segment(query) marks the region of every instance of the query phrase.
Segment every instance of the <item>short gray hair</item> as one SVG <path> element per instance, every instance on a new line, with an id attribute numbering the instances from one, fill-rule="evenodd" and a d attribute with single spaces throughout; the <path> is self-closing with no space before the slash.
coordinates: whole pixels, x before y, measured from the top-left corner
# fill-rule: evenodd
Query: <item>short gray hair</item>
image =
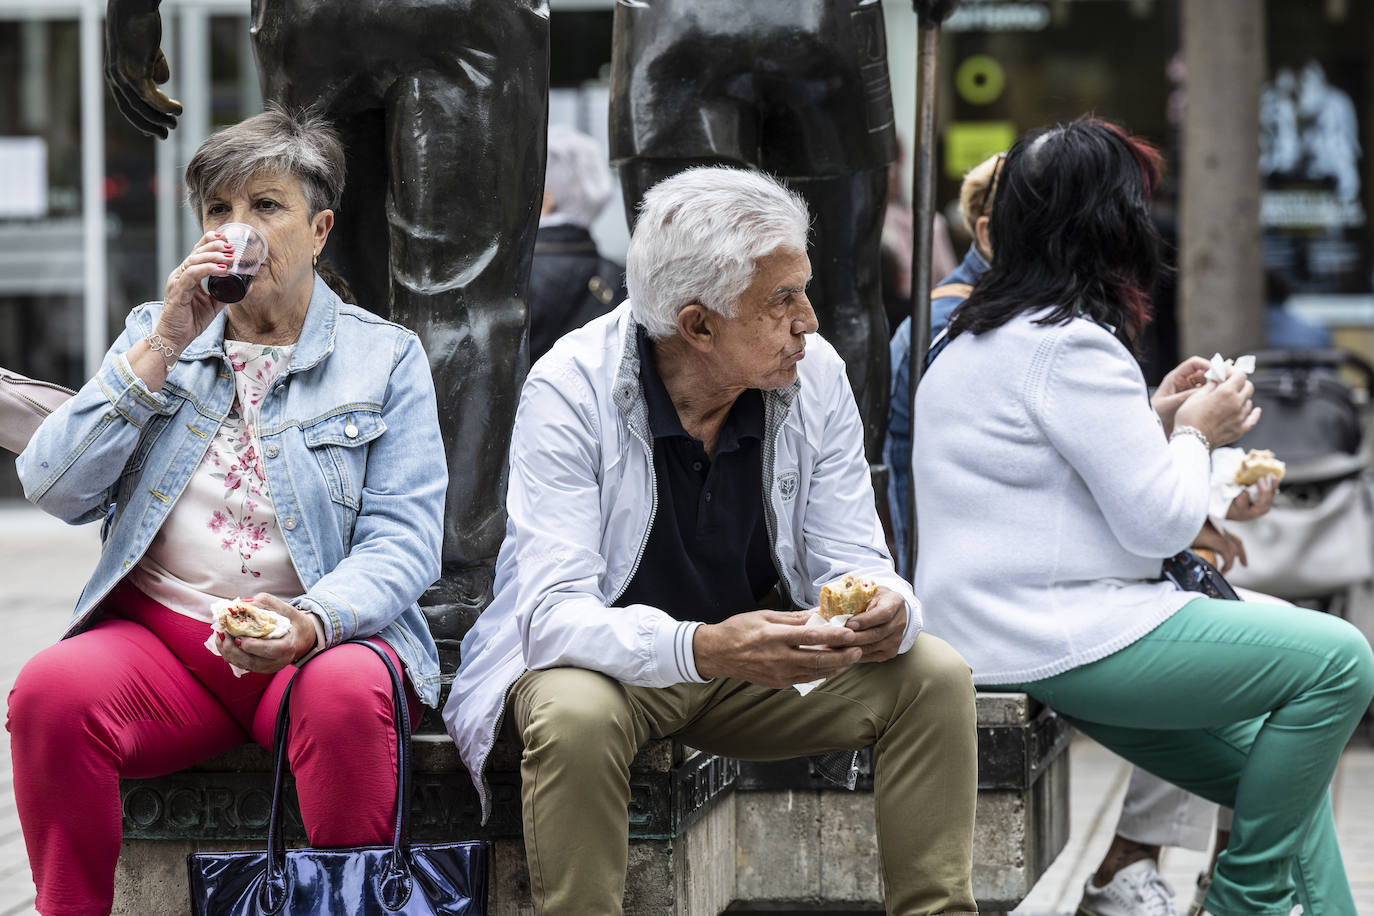
<path id="1" fill-rule="evenodd" d="M 288 175 L 299 179 L 312 217 L 322 209 L 337 209 L 345 180 L 345 162 L 343 146 L 336 131 L 325 118 L 309 110 L 294 113 L 270 103 L 265 111 L 213 134 L 200 145 L 185 171 L 186 200 L 199 218 L 204 199 L 220 191 L 236 191 L 252 178 L 265 174 Z"/>
<path id="2" fill-rule="evenodd" d="M 694 167 L 662 181 L 645 193 L 627 255 L 627 285 L 634 317 L 654 339 L 675 334 L 677 315 L 688 304 L 697 303 L 726 317 L 734 317 L 738 301 L 751 283 L 757 260 L 785 247 L 806 253 L 810 215 L 803 199 L 774 179 L 759 172 L 723 167 Z"/>
<path id="3" fill-rule="evenodd" d="M 544 188 L 554 199 L 554 213 L 564 218 L 560 221 L 584 228 L 590 227 L 605 206 L 614 191 L 607 154 L 597 141 L 584 133 L 562 125 L 551 125 L 548 130 L 547 162 Z"/>

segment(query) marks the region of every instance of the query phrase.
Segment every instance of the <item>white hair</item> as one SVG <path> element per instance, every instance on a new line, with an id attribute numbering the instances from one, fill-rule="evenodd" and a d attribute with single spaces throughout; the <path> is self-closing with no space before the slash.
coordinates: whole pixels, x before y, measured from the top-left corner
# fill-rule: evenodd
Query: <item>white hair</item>
<path id="1" fill-rule="evenodd" d="M 612 195 L 613 185 L 606 152 L 596 140 L 586 134 L 562 125 L 552 125 L 548 130 L 546 171 L 544 188 L 553 198 L 553 213 L 560 218 L 555 221 L 587 228 L 594 222 Z"/>
<path id="2" fill-rule="evenodd" d="M 627 254 L 626 281 L 634 317 L 654 339 L 675 334 L 677 316 L 683 308 L 695 302 L 726 317 L 734 317 L 738 301 L 752 281 L 757 260 L 783 248 L 806 253 L 810 215 L 803 199 L 774 179 L 759 172 L 723 167 L 695 167 L 662 181 L 645 193 Z"/>

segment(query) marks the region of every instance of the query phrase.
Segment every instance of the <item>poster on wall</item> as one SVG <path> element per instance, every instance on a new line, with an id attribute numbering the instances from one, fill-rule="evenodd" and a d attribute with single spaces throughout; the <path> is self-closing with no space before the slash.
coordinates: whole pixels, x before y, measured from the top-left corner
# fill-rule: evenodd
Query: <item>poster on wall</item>
<path id="1" fill-rule="evenodd" d="M 1361 147 L 1361 112 L 1367 108 L 1364 90 L 1369 78 L 1364 60 L 1325 63 L 1313 57 L 1296 64 L 1278 66 L 1260 92 L 1260 171 L 1263 184 L 1261 211 L 1266 268 L 1279 273 L 1296 294 L 1367 294 L 1371 291 L 1369 229 L 1364 182 L 1366 151 Z"/>

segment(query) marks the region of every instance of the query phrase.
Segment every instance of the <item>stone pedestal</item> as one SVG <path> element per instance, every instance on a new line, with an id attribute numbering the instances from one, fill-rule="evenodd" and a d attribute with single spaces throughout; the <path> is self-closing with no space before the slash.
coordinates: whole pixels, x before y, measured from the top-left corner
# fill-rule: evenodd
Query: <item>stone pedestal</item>
<path id="1" fill-rule="evenodd" d="M 629 855 L 624 910 L 627 916 L 716 916 L 723 911 L 881 912 L 882 888 L 875 830 L 871 774 L 864 772 L 854 793 L 835 786 L 816 775 L 806 759 L 770 764 L 745 764 L 696 752 L 666 740 L 646 745 L 632 764 Z M 974 887 L 984 913 L 1013 909 L 1062 848 L 1068 837 L 1068 726 L 1023 694 L 981 694 L 978 699 L 980 784 L 975 841 Z M 179 916 L 187 911 L 186 854 L 197 850 L 263 849 L 270 798 L 270 757 L 262 748 L 245 746 L 187 771 L 156 779 L 122 781 L 125 839 L 117 872 L 115 913 L 142 916 Z M 526 916 L 533 913 L 521 831 L 517 748 L 499 742 L 489 765 L 495 805 L 487 826 L 479 825 L 478 801 L 452 743 L 443 735 L 421 734 L 413 739 L 414 794 L 410 825 L 414 842 L 460 838 L 490 839 L 494 846 L 489 912 L 495 916 Z M 305 843 L 293 791 L 285 820 L 289 844 Z"/>
<path id="2" fill-rule="evenodd" d="M 736 906 L 757 910 L 881 912 L 883 893 L 874 819 L 871 773 L 864 772 L 854 793 L 832 786 L 813 773 L 807 760 L 770 764 L 742 763 L 737 792 L 737 839 Z M 981 693 L 978 698 L 979 730 L 979 788 L 975 830 L 973 884 L 982 913 L 1009 911 L 1019 903 L 1066 844 L 1069 832 L 1069 728 L 1062 720 L 1024 694 Z"/>

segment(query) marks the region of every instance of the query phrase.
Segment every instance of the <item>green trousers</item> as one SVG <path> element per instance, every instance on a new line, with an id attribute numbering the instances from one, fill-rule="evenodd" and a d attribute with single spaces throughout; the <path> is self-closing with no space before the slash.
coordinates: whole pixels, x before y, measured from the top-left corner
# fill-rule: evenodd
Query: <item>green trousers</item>
<path id="1" fill-rule="evenodd" d="M 524 837 L 537 913 L 593 916 L 621 913 L 628 849 L 629 766 L 638 748 L 650 739 L 674 737 L 695 748 L 744 760 L 781 759 L 873 745 L 878 838 L 888 913 L 898 915 L 977 913 L 970 885 L 977 763 L 975 702 L 969 667 L 950 646 L 929 634 L 920 634 L 910 652 L 886 662 L 854 665 L 804 697 L 791 688 L 773 690 L 731 678 L 660 688 L 630 687 L 599 673 L 571 667 L 526 672 L 512 688 L 509 700 L 512 721 L 524 745 L 521 768 Z"/>
<path id="2" fill-rule="evenodd" d="M 1366 638 L 1350 624 L 1327 614 L 1291 607 L 1198 598 L 1134 644 L 1106 658 L 1039 681 L 994 688 L 1023 690 L 1050 706 L 1084 732 L 1138 766 L 1189 791 L 1235 810 L 1228 848 L 1220 856 L 1205 908 L 1215 916 L 1288 915 L 1294 903 L 1302 904 L 1304 916 L 1353 916 L 1356 911 L 1336 840 L 1328 787 L 1341 753 L 1374 693 L 1374 655 Z"/>

